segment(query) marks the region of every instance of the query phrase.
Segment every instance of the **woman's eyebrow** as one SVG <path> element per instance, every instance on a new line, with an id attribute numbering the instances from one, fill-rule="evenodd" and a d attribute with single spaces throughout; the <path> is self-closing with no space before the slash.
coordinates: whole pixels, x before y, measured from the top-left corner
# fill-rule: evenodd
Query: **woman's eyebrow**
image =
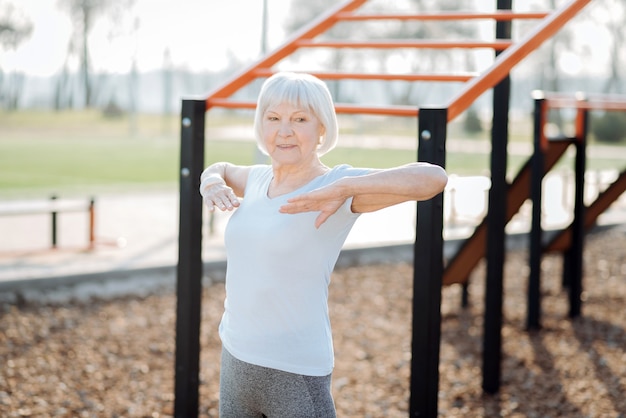
<path id="1" fill-rule="evenodd" d="M 291 112 L 288 114 L 293 115 L 301 113 L 308 114 L 309 114 L 313 113 L 305 109 L 298 109 Z M 268 109 L 264 112 L 267 113 L 271 113 L 280 114 L 280 112 L 272 109 Z"/>

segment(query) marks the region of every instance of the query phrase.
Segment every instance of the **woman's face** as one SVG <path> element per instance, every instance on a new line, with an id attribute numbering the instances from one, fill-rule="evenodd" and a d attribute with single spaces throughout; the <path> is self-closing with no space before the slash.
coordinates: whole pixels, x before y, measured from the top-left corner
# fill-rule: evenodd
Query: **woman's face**
<path id="1" fill-rule="evenodd" d="M 320 138 L 324 133 L 324 128 L 317 117 L 307 109 L 299 108 L 287 103 L 282 103 L 275 106 L 271 106 L 264 112 L 262 122 L 262 140 L 273 162 L 282 165 L 299 165 L 318 161 L 317 150 Z"/>

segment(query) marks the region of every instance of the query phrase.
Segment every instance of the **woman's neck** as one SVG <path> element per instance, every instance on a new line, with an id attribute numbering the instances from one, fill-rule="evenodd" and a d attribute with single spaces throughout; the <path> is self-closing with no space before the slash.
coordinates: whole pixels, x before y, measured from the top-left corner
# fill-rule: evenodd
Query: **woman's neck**
<path id="1" fill-rule="evenodd" d="M 307 166 L 299 166 L 273 165 L 273 178 L 270 184 L 269 193 L 271 198 L 272 197 L 288 193 L 301 187 L 308 183 L 315 178 L 327 172 L 329 169 L 319 160 Z"/>

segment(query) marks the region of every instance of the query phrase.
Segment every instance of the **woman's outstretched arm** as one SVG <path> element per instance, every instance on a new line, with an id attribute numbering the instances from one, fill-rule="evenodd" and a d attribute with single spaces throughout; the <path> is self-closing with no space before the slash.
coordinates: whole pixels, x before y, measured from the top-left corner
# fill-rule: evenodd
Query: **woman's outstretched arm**
<path id="1" fill-rule="evenodd" d="M 316 221 L 317 228 L 335 212 L 348 198 L 352 196 L 352 212 L 361 213 L 371 212 L 404 202 L 428 200 L 443 191 L 447 183 L 447 174 L 443 168 L 429 163 L 412 163 L 401 166 L 387 169 L 373 170 L 368 174 L 360 176 L 342 178 L 329 185 L 298 196 L 291 199 L 280 210 L 284 213 L 297 213 L 311 211 L 321 211 Z"/>

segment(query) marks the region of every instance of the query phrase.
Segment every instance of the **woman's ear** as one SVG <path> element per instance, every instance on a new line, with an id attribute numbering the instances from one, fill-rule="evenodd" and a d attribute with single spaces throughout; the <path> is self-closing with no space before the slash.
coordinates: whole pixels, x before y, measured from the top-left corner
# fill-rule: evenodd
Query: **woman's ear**
<path id="1" fill-rule="evenodd" d="M 319 131 L 319 135 L 318 144 L 322 145 L 321 144 L 323 143 L 323 139 L 325 135 L 326 131 L 325 127 L 322 125 L 321 124 Z"/>

